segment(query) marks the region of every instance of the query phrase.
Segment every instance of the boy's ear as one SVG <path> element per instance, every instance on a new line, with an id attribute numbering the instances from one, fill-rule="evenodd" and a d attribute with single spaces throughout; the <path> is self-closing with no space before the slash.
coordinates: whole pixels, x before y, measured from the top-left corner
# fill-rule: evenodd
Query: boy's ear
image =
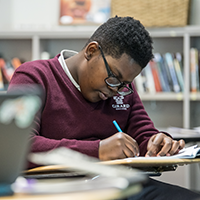
<path id="1" fill-rule="evenodd" d="M 96 54 L 99 50 L 99 46 L 98 42 L 94 41 L 90 42 L 85 48 L 85 50 L 84 55 L 87 60 L 90 60 L 92 56 Z"/>

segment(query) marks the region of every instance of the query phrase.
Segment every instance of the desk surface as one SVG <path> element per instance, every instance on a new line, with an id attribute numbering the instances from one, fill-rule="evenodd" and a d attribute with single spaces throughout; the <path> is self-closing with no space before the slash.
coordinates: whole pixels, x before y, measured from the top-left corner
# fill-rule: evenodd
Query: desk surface
<path id="1" fill-rule="evenodd" d="M 102 162 L 102 164 L 117 165 L 126 165 L 134 167 L 150 167 L 150 166 L 154 167 L 158 166 L 175 165 L 182 165 L 187 164 L 198 163 L 200 162 L 200 158 L 190 159 L 173 158 L 169 157 L 158 157 L 160 158 L 154 157 L 138 157 L 136 158 L 130 158 L 122 159 L 107 161 Z"/>
<path id="2" fill-rule="evenodd" d="M 113 165 L 125 165 L 133 167 L 146 167 L 157 166 L 176 165 L 182 165 L 196 163 L 200 163 L 200 158 L 188 159 L 175 158 L 167 157 L 159 157 L 161 158 L 153 157 L 138 157 L 136 158 L 129 158 L 113 160 L 108 161 L 104 161 L 100 162 L 100 164 Z M 49 166 L 44 166 L 31 169 L 27 171 L 28 173 L 33 172 L 41 172 L 48 171 L 61 170 L 65 170 L 66 168 L 66 166 L 58 165 L 51 165 Z"/>

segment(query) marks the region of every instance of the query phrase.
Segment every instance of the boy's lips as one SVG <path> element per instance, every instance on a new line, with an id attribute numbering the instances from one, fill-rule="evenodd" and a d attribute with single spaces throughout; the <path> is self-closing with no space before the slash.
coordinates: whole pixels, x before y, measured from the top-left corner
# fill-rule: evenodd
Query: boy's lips
<path id="1" fill-rule="evenodd" d="M 107 100 L 108 98 L 104 93 L 100 92 L 99 93 L 99 97 L 103 100 Z"/>

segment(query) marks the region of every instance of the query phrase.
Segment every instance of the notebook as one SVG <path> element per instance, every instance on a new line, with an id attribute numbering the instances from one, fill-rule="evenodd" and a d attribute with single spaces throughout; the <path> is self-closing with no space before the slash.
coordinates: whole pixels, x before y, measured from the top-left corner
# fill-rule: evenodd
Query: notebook
<path id="1" fill-rule="evenodd" d="M 21 172 L 26 166 L 27 155 L 30 149 L 30 137 L 31 129 L 35 127 L 33 122 L 36 115 L 41 107 L 42 101 L 42 92 L 38 87 L 30 90 L 24 88 L 21 90 L 18 89 L 14 90 L 10 93 L 0 93 L 0 187 L 9 186 L 14 182 Z"/>

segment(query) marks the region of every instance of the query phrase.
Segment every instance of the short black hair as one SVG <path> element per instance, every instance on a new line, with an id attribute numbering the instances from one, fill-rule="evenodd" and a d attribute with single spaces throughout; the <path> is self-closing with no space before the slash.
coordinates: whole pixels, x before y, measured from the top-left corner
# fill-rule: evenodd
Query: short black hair
<path id="1" fill-rule="evenodd" d="M 123 53 L 125 53 L 131 57 L 138 64 L 143 68 L 147 65 L 147 64 L 153 57 L 152 48 L 153 50 L 152 43 L 152 39 L 148 32 L 140 22 L 140 21 L 135 19 L 131 17 L 121 17 L 115 16 L 115 17 L 108 19 L 108 21 L 103 24 L 95 31 L 86 44 L 86 46 L 93 41 L 97 41 L 102 48 L 104 53 L 113 57 L 114 58 L 120 58 Z"/>

